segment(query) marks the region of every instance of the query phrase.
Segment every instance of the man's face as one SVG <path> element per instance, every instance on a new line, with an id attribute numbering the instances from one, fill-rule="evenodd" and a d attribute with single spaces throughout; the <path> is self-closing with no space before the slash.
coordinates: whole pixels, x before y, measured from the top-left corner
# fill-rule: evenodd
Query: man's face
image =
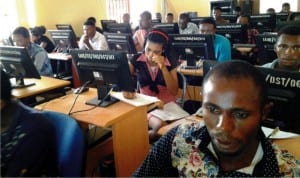
<path id="1" fill-rule="evenodd" d="M 173 23 L 173 19 L 174 21 L 173 17 L 174 16 L 168 15 L 166 18 L 167 23 Z"/>
<path id="2" fill-rule="evenodd" d="M 14 41 L 16 46 L 25 47 L 27 47 L 30 43 L 30 38 L 26 38 L 19 34 L 15 34 L 14 36 L 13 34 L 13 41 Z"/>
<path id="3" fill-rule="evenodd" d="M 260 103 L 260 99 L 258 89 L 253 83 L 252 79 L 246 78 L 239 78 L 229 79 L 219 76 L 215 77 L 211 76 L 209 80 L 204 84 L 203 93 L 203 117 L 212 141 L 214 149 L 219 155 L 237 155 L 240 153 L 244 153 L 257 148 L 253 148 L 253 144 L 258 141 L 257 136 L 260 125 L 262 119 L 262 115 Z"/>
<path id="4" fill-rule="evenodd" d="M 283 69 L 287 69 L 298 68 L 300 64 L 300 35 L 294 36 L 296 35 L 291 35 L 284 34 L 280 35 L 275 46 L 275 51 L 279 60 L 279 67 Z"/>
<path id="5" fill-rule="evenodd" d="M 88 36 L 89 38 L 93 38 L 96 32 L 96 30 L 95 26 L 89 25 L 84 25 L 83 28 L 84 35 Z"/>
<path id="6" fill-rule="evenodd" d="M 214 19 L 219 19 L 221 16 L 221 11 L 219 10 L 213 10 L 213 15 Z"/>
<path id="7" fill-rule="evenodd" d="M 187 27 L 188 19 L 186 18 L 180 18 L 179 21 L 179 28 L 183 29 L 182 30 L 186 28 Z"/>
<path id="8" fill-rule="evenodd" d="M 290 6 L 287 5 L 282 7 L 282 12 L 286 12 L 286 13 L 290 12 Z"/>
<path id="9" fill-rule="evenodd" d="M 149 29 L 151 26 L 151 19 L 149 19 L 145 16 L 141 16 L 140 23 L 140 27 L 143 29 Z"/>
<path id="10" fill-rule="evenodd" d="M 203 23 L 205 24 L 200 24 L 199 27 L 199 33 L 202 34 L 215 34 L 216 29 L 215 29 L 213 24 Z"/>
<path id="11" fill-rule="evenodd" d="M 124 14 L 123 17 L 123 23 L 130 23 L 130 15 L 128 14 Z"/>

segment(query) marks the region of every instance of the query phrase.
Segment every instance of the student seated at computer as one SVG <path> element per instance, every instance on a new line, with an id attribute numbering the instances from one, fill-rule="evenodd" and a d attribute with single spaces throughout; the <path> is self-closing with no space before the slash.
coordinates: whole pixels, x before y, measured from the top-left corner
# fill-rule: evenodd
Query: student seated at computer
<path id="1" fill-rule="evenodd" d="M 276 44 L 274 49 L 276 53 L 278 58 L 273 61 L 270 63 L 264 64 L 263 67 L 293 71 L 299 71 L 300 73 L 300 27 L 291 25 L 289 26 L 282 27 L 278 33 L 278 36 Z"/>
<path id="2" fill-rule="evenodd" d="M 31 34 L 31 38 L 32 42 L 33 42 L 41 46 L 42 47 L 49 53 L 53 52 L 53 51 L 55 48 L 55 46 L 51 40 L 45 35 L 44 35 L 46 32 L 46 28 L 43 26 L 37 26 L 35 27 L 30 29 Z"/>
<path id="3" fill-rule="evenodd" d="M 250 16 L 246 15 L 241 15 L 237 18 L 237 22 L 236 23 L 240 24 L 247 25 L 248 38 L 248 42 L 246 43 L 251 44 L 255 44 L 255 39 L 256 37 L 259 33 L 257 29 L 251 28 L 250 23 L 251 19 Z"/>
<path id="4" fill-rule="evenodd" d="M 134 57 L 129 64 L 131 73 L 134 75 L 137 75 L 137 80 L 140 85 L 140 92 L 147 95 L 154 96 L 158 97 L 162 102 L 167 103 L 176 100 L 176 96 L 178 91 L 178 87 L 177 70 L 176 65 L 170 57 L 169 48 L 169 39 L 168 35 L 164 32 L 157 29 L 152 29 L 148 34 L 145 39 L 144 48 L 144 52 L 141 54 Z M 166 124 L 165 122 L 149 114 L 148 119 L 148 124 L 151 129 L 149 132 L 150 140 L 154 139 L 158 136 L 157 132 L 159 128 Z"/>
<path id="5" fill-rule="evenodd" d="M 173 13 L 169 13 L 171 12 L 167 13 L 166 19 L 166 23 L 174 23 L 174 17 Z"/>
<path id="6" fill-rule="evenodd" d="M 106 41 L 105 36 L 100 33 L 96 31 L 96 26 L 94 22 L 88 20 L 84 22 L 83 27 L 83 34 L 80 39 L 79 44 L 78 44 L 80 49 L 93 50 L 109 50 L 108 45 Z"/>
<path id="7" fill-rule="evenodd" d="M 145 39 L 146 34 L 152 29 L 152 16 L 150 12 L 148 11 L 144 11 L 144 12 L 140 14 L 140 20 L 138 29 L 135 32 L 133 36 L 133 38 L 136 48 L 137 51 L 140 52 L 143 50 L 143 46 Z"/>
<path id="8" fill-rule="evenodd" d="M 217 25 L 229 24 L 228 23 L 230 22 L 226 20 L 222 17 L 222 9 L 219 7 L 217 6 L 213 8 L 213 17 Z"/>
<path id="9" fill-rule="evenodd" d="M 229 40 L 225 37 L 221 35 L 215 34 L 216 32 L 216 25 L 215 21 L 211 18 L 206 18 L 199 22 L 199 33 L 202 34 L 210 34 L 214 35 L 214 42 L 215 58 L 220 62 L 231 60 L 231 45 Z"/>
<path id="10" fill-rule="evenodd" d="M 58 177 L 58 165 L 56 164 L 55 149 L 55 134 L 53 125 L 40 113 L 18 101 L 12 99 L 11 90 L 11 86 L 9 78 L 7 74 L 1 70 L 1 103 L 0 101 L 1 114 L 1 177 L 43 177 L 45 176 Z"/>
<path id="11" fill-rule="evenodd" d="M 96 31 L 102 34 L 103 34 L 103 30 L 101 28 L 96 25 L 97 23 L 97 21 L 95 17 L 91 17 L 87 18 L 87 21 L 93 21 L 91 22 L 95 23 L 96 28 Z"/>
<path id="12" fill-rule="evenodd" d="M 53 76 L 53 73 L 51 64 L 47 53 L 44 48 L 43 48 L 37 44 L 31 42 L 30 39 L 30 35 L 28 30 L 24 27 L 17 27 L 13 32 L 13 40 L 15 41 L 16 45 L 17 46 L 26 47 L 33 61 L 35 66 L 41 75 L 46 76 Z"/>
<path id="13" fill-rule="evenodd" d="M 190 21 L 189 15 L 186 13 L 181 13 L 179 17 L 179 22 L 178 20 L 179 28 L 179 33 L 182 34 L 197 34 L 199 30 L 196 24 L 195 24 L 191 22 Z"/>

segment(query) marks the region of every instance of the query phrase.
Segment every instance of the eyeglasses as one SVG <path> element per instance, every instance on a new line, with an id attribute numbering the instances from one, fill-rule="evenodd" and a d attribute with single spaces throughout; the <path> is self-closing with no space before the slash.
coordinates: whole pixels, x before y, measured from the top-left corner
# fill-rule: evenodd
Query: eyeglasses
<path id="1" fill-rule="evenodd" d="M 292 50 L 295 52 L 300 52 L 300 45 L 288 46 L 290 45 L 282 44 L 278 44 L 280 45 L 276 45 L 277 49 L 280 51 L 285 51 L 290 48 Z"/>

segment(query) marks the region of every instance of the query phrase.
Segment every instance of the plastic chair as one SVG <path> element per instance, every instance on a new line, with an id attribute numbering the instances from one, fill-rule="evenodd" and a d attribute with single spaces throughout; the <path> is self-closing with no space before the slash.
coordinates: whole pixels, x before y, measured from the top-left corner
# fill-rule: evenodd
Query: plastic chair
<path id="1" fill-rule="evenodd" d="M 84 175 L 84 171 L 86 154 L 86 143 L 84 135 L 80 127 L 76 121 L 71 117 L 62 113 L 60 113 L 49 111 L 44 111 L 43 113 L 48 120 L 53 124 L 55 128 L 57 148 L 57 155 L 59 174 L 60 177 L 81 177 Z"/>

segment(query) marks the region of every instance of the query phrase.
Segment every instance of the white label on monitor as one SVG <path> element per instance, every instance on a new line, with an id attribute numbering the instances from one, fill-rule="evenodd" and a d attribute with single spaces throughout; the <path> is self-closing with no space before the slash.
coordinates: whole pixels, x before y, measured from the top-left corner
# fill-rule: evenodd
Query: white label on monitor
<path id="1" fill-rule="evenodd" d="M 93 74 L 94 78 L 97 80 L 103 80 L 103 76 L 102 73 L 97 71 L 98 72 L 94 71 Z"/>

